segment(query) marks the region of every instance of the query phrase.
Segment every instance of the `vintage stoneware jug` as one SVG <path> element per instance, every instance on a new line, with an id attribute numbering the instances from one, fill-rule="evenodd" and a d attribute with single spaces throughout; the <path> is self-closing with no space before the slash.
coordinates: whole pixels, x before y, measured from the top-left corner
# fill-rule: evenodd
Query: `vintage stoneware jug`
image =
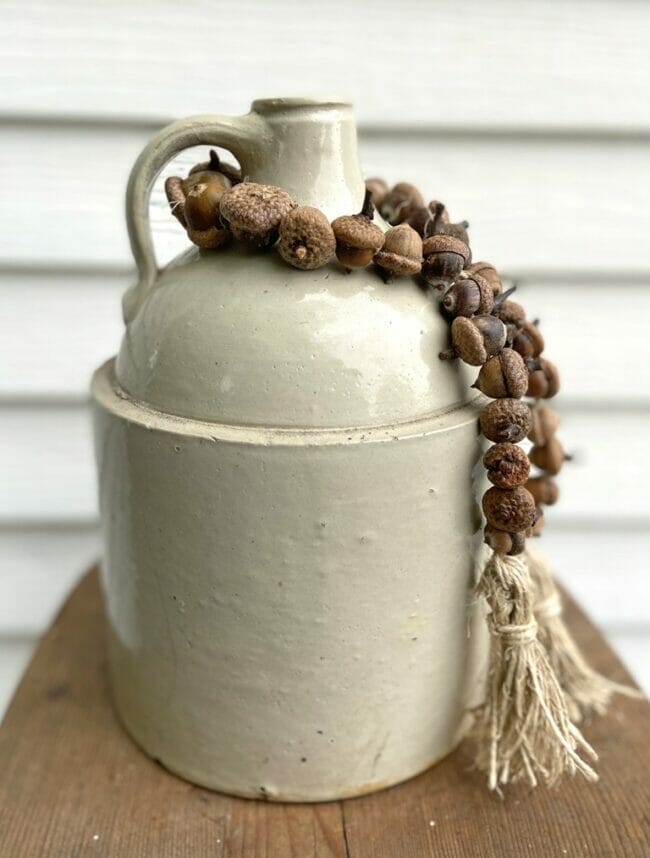
<path id="1" fill-rule="evenodd" d="M 126 728 L 147 753 L 190 781 L 228 793 L 275 800 L 312 801 L 355 795 L 388 786 L 422 771 L 451 750 L 463 732 L 466 711 L 479 693 L 486 643 L 480 622 L 471 634 L 474 561 L 481 540 L 472 487 L 474 465 L 478 460 L 477 411 L 460 368 L 437 357 L 447 345 L 447 326 L 424 291 L 409 277 L 386 286 L 370 269 L 348 275 L 336 262 L 313 272 L 294 271 L 272 254 L 234 248 L 203 253 L 192 247 L 160 272 L 154 258 L 148 211 L 152 181 L 176 152 L 201 143 L 225 147 L 235 154 L 249 180 L 282 185 L 299 203 L 317 205 L 331 218 L 359 210 L 364 194 L 351 107 L 344 103 L 275 98 L 258 102 L 241 118 L 198 116 L 166 127 L 144 150 L 131 173 L 126 215 L 140 282 L 125 297 L 126 332 L 118 355 L 94 375 L 95 430 L 104 539 L 103 580 L 110 629 L 109 660 L 114 703 Z"/>

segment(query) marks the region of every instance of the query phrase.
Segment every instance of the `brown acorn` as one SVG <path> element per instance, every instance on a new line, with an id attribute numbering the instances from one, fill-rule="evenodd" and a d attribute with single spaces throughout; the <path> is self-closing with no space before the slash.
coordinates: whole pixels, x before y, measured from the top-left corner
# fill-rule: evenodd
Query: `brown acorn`
<path id="1" fill-rule="evenodd" d="M 220 202 L 225 190 L 222 184 L 215 182 L 199 183 L 192 187 L 187 194 L 185 199 L 184 214 L 188 227 L 194 230 L 202 231 L 220 225 Z"/>
<path id="2" fill-rule="evenodd" d="M 384 233 L 381 228 L 372 222 L 374 210 L 370 191 L 366 190 L 363 204 L 360 212 L 355 215 L 340 216 L 333 221 L 331 225 L 336 238 L 336 254 L 339 260 L 348 271 L 354 269 L 366 267 L 372 260 L 374 255 L 382 246 L 384 242 Z"/>
<path id="3" fill-rule="evenodd" d="M 556 503 L 559 497 L 559 489 L 555 480 L 548 476 L 537 476 L 527 480 L 525 486 L 534 498 L 537 505 L 543 504 L 548 505 L 552 505 Z"/>
<path id="4" fill-rule="evenodd" d="M 483 434 L 487 439 L 496 443 L 506 442 L 517 443 L 524 439 L 530 430 L 532 422 L 530 406 L 518 399 L 498 399 L 491 402 L 482 409 L 479 417 L 480 427 Z"/>
<path id="5" fill-rule="evenodd" d="M 529 455 L 530 462 L 548 474 L 554 476 L 559 473 L 567 457 L 560 442 L 555 437 L 551 437 L 544 446 L 535 446 L 530 450 Z"/>
<path id="6" fill-rule="evenodd" d="M 379 210 L 388 192 L 389 187 L 386 181 L 381 178 L 374 177 L 366 180 L 365 183 L 366 189 L 370 191 L 372 203 L 377 210 Z"/>
<path id="7" fill-rule="evenodd" d="M 224 192 L 221 201 L 220 208 L 222 218 L 227 221 L 232 232 L 238 240 L 260 247 L 271 245 L 277 240 L 280 221 L 287 212 L 296 207 L 296 203 L 292 199 L 283 189 L 275 186 L 249 182 L 243 182 Z"/>
<path id="8" fill-rule="evenodd" d="M 539 361 L 541 370 L 544 374 L 546 379 L 547 385 L 546 391 L 542 398 L 552 398 L 560 391 L 560 380 L 559 373 L 555 365 L 548 360 L 543 358 Z"/>
<path id="9" fill-rule="evenodd" d="M 467 277 L 463 276 L 454 282 L 446 292 L 441 302 L 443 313 L 450 318 L 461 316 L 469 317 L 478 314 L 489 314 L 493 306 L 493 296 L 491 287 L 486 280 L 476 273 Z"/>
<path id="10" fill-rule="evenodd" d="M 185 199 L 185 194 L 183 190 L 183 180 L 179 177 L 175 176 L 171 176 L 166 179 L 164 187 L 166 196 L 172 213 L 184 228 L 188 227 L 184 215 Z"/>
<path id="11" fill-rule="evenodd" d="M 424 199 L 416 187 L 409 183 L 404 182 L 400 182 L 393 187 L 385 196 L 381 206 L 379 210 L 381 215 L 391 226 L 395 226 L 407 220 L 412 210 L 424 206 Z"/>
<path id="12" fill-rule="evenodd" d="M 435 234 L 426 238 L 423 243 L 423 252 L 424 260 L 422 270 L 424 278 L 430 285 L 435 286 L 447 285 L 457 278 L 471 258 L 471 252 L 467 243 L 460 239 L 451 235 Z"/>
<path id="13" fill-rule="evenodd" d="M 497 554 L 503 556 L 508 555 L 512 556 L 522 553 L 525 547 L 525 535 L 522 531 L 511 533 L 495 529 L 488 524 L 484 529 L 484 542 Z"/>
<path id="14" fill-rule="evenodd" d="M 420 237 L 424 237 L 427 226 L 433 216 L 427 207 L 416 207 L 411 209 L 408 217 L 405 222 L 415 230 Z"/>
<path id="15" fill-rule="evenodd" d="M 532 369 L 528 374 L 526 396 L 537 399 L 546 397 L 548 390 L 548 382 L 545 373 L 540 369 Z"/>
<path id="16" fill-rule="evenodd" d="M 532 425 L 528 437 L 536 446 L 544 446 L 555 434 L 559 426 L 560 420 L 556 411 L 548 406 L 537 406 L 531 410 L 532 420 Z"/>
<path id="17" fill-rule="evenodd" d="M 502 489 L 495 487 L 488 489 L 483 496 L 482 503 L 483 511 L 489 525 L 493 528 L 511 533 L 523 531 L 532 526 L 536 516 L 535 502 L 531 494 L 521 485 L 512 489 Z"/>
<path id="18" fill-rule="evenodd" d="M 519 354 L 508 348 L 504 348 L 500 353 L 491 358 L 482 366 L 476 381 L 473 386 L 491 398 L 519 398 L 526 393 L 529 376 L 524 362 Z"/>
<path id="19" fill-rule="evenodd" d="M 530 470 L 530 462 L 523 448 L 513 443 L 503 442 L 490 447 L 484 456 L 483 463 L 486 469 L 488 479 L 496 486 L 500 488 L 513 488 L 526 483 Z"/>
<path id="20" fill-rule="evenodd" d="M 200 183 L 218 182 L 227 188 L 232 186 L 241 182 L 241 171 L 237 168 L 229 164 L 222 162 L 215 150 L 210 150 L 208 161 L 199 163 L 193 166 L 190 170 L 187 177 L 183 182 L 185 192 L 188 193 L 193 186 Z"/>
<path id="21" fill-rule="evenodd" d="M 502 282 L 500 277 L 494 266 L 487 262 L 483 261 L 479 261 L 471 264 L 468 269 L 469 273 L 481 275 L 489 284 L 495 297 L 501 293 L 502 289 Z"/>
<path id="22" fill-rule="evenodd" d="M 284 214 L 280 222 L 278 250 L 283 259 L 296 268 L 304 270 L 311 270 L 323 266 L 333 257 L 336 247 L 335 235 L 328 219 L 320 210 L 307 206 L 299 206 Z"/>
<path id="23" fill-rule="evenodd" d="M 202 249 L 217 249 L 228 243 L 232 238 L 232 233 L 228 228 L 221 226 L 213 226 L 203 230 L 196 230 L 188 226 L 187 234 L 191 241 L 197 246 Z"/>
<path id="24" fill-rule="evenodd" d="M 505 300 L 498 305 L 497 314 L 506 324 L 514 324 L 516 325 L 525 320 L 526 314 L 525 310 L 521 304 L 511 300 Z"/>
<path id="25" fill-rule="evenodd" d="M 501 321 L 492 315 L 479 315 L 469 318 L 461 316 L 454 319 L 451 326 L 451 335 L 454 351 L 462 360 L 471 365 L 481 365 L 502 349 L 505 343 L 506 333 L 505 327 Z"/>
<path id="26" fill-rule="evenodd" d="M 544 348 L 544 340 L 537 326 L 525 319 L 517 323 L 517 330 L 512 340 L 512 348 L 521 354 L 524 359 L 535 358 L 539 356 Z"/>
<path id="27" fill-rule="evenodd" d="M 420 272 L 422 263 L 422 239 L 414 229 L 405 222 L 388 230 L 384 237 L 383 245 L 374 256 L 374 261 L 383 270 L 385 282 L 389 282 L 392 276 L 415 275 Z"/>

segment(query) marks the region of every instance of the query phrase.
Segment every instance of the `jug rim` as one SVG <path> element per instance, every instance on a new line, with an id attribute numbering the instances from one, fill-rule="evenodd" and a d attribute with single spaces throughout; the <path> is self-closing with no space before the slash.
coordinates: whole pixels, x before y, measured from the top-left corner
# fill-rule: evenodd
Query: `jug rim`
<path id="1" fill-rule="evenodd" d="M 290 110 L 304 108 L 352 108 L 352 101 L 350 100 L 336 96 L 322 97 L 275 97 L 256 99 L 251 103 L 251 110 L 257 113 L 268 113 L 277 111 Z"/>

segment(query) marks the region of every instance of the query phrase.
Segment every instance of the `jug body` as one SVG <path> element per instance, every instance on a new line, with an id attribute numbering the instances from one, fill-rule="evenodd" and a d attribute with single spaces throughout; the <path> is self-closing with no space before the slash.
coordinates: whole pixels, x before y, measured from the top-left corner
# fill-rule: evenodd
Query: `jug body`
<path id="1" fill-rule="evenodd" d="M 487 637 L 471 593 L 480 541 L 474 482 L 478 457 L 476 400 L 466 401 L 467 379 L 436 356 L 446 344 L 446 326 L 427 297 L 411 279 L 388 287 L 368 271 L 350 277 L 334 266 L 312 272 L 290 271 L 269 256 L 234 249 L 210 253 L 189 252 L 154 277 L 147 259 L 140 266 L 144 282 L 125 305 L 128 324 L 120 354 L 97 371 L 92 384 L 104 547 L 102 575 L 109 625 L 109 666 L 114 702 L 126 728 L 147 753 L 181 776 L 207 787 L 247 797 L 293 801 L 326 800 L 361 794 L 405 780 L 447 754 L 462 736 L 468 710 L 481 696 Z M 354 210 L 364 192 L 346 107 L 306 105 L 271 103 L 259 110 L 269 151 L 292 157 L 304 132 L 302 171 L 316 175 L 310 149 L 328 175 L 330 217 Z M 316 203 L 307 184 L 291 188 L 300 202 Z M 281 108 L 305 126 L 302 131 L 282 126 Z M 272 170 L 265 161 L 250 177 L 271 182 Z"/>

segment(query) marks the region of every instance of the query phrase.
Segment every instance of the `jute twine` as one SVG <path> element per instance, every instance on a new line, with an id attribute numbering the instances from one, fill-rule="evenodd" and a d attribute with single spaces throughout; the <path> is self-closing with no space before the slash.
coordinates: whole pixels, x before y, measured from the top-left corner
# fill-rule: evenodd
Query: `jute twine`
<path id="1" fill-rule="evenodd" d="M 538 626 L 532 607 L 532 582 L 524 556 L 500 556 L 493 553 L 484 568 L 477 586 L 477 593 L 484 597 L 489 609 L 487 620 L 492 636 L 491 658 L 486 702 L 477 710 L 473 731 L 477 746 L 477 766 L 487 774 L 490 789 L 498 789 L 500 785 L 524 778 L 534 787 L 540 780 L 552 785 L 566 772 L 573 774 L 579 772 L 593 782 L 598 776 L 581 754 L 596 760 L 597 755 L 571 720 L 564 693 L 556 677 L 545 648 L 538 636 Z"/>

